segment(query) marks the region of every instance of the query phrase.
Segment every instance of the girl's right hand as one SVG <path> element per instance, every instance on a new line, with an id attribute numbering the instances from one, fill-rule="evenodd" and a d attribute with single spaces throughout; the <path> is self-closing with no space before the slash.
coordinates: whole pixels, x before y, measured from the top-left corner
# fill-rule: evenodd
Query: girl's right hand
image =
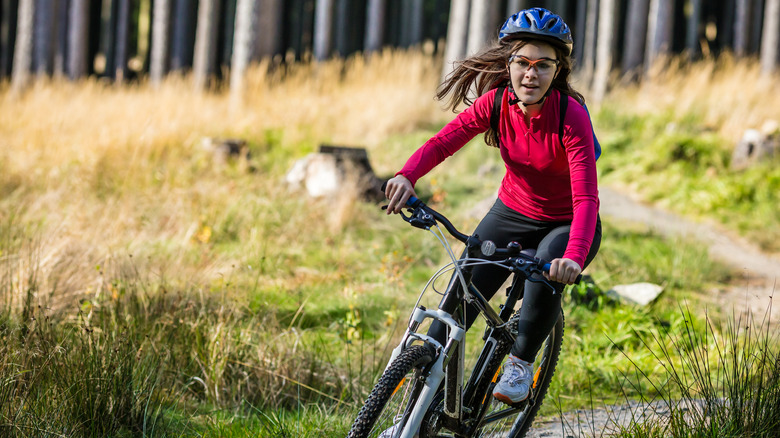
<path id="1" fill-rule="evenodd" d="M 401 212 L 407 201 L 412 196 L 417 196 L 411 183 L 405 176 L 399 174 L 387 182 L 385 194 L 389 202 L 387 209 L 387 214 L 395 213 L 396 214 Z"/>

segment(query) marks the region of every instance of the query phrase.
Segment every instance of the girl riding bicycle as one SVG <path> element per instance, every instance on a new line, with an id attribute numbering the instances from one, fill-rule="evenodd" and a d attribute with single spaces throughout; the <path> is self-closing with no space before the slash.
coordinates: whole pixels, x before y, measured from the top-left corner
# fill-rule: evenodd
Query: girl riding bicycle
<path id="1" fill-rule="evenodd" d="M 601 239 L 596 164 L 595 138 L 582 96 L 570 86 L 572 40 L 570 30 L 561 17 L 543 8 L 531 8 L 512 15 L 500 29 L 498 44 L 460 62 L 440 87 L 437 96 L 440 100 L 451 94 L 449 104 L 453 109 L 463 102 L 470 105 L 412 155 L 401 170 L 388 182 L 385 194 L 389 200 L 388 213 L 400 213 L 410 196 L 416 196 L 414 184 L 437 165 L 460 149 L 476 135 L 485 132 L 486 143 L 498 148 L 507 168 L 494 205 L 477 227 L 474 234 L 501 247 L 516 241 L 524 248 L 537 248 L 537 257 L 552 261 L 548 276 L 557 290 L 554 295 L 542 283 L 526 282 L 517 335 L 502 376 L 493 393 L 496 398 L 508 404 L 515 404 L 527 399 L 533 378 L 533 361 L 542 343 L 560 315 L 562 289 L 571 284 L 597 254 Z M 490 265 L 473 267 L 473 283 L 488 298 L 492 297 L 508 277 L 508 272 Z M 447 336 L 443 324 L 434 323 L 428 333 L 437 340 Z M 467 305 L 465 315 L 466 328 L 470 327 L 479 311 Z M 480 96 L 473 101 L 467 96 L 473 87 Z M 491 115 L 500 108 L 497 123 L 491 123 Z M 458 294 L 447 291 L 444 302 Z M 460 287 L 458 281 L 450 281 L 451 288 Z M 442 307 L 455 307 L 456 302 Z"/>

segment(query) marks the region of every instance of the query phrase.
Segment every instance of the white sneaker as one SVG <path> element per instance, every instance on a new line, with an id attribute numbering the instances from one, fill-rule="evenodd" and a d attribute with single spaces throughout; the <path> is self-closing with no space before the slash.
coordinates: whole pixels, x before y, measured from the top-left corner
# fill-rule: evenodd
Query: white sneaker
<path id="1" fill-rule="evenodd" d="M 528 397 L 533 381 L 533 365 L 517 357 L 510 354 L 508 360 L 505 365 L 503 374 L 500 380 L 494 388 L 493 395 L 495 398 L 507 404 L 513 405 L 524 400 Z"/>
<path id="2" fill-rule="evenodd" d="M 396 438 L 396 434 L 401 432 L 400 431 L 400 423 L 396 423 L 390 427 L 382 432 L 383 433 L 379 434 L 377 438 Z M 414 438 L 419 436 L 419 430 L 418 432 L 414 434 Z"/>
<path id="3" fill-rule="evenodd" d="M 399 424 L 398 422 L 390 427 L 379 434 L 377 438 L 394 438 L 397 431 L 396 429 L 398 428 Z"/>

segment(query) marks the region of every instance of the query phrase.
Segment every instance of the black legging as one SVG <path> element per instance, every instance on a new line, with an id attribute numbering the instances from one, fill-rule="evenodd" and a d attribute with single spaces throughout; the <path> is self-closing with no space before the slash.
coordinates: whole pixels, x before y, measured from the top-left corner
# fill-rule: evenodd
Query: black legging
<path id="1" fill-rule="evenodd" d="M 570 222 L 547 222 L 531 219 L 510 209 L 502 201 L 498 200 L 476 228 L 475 233 L 482 240 L 491 240 L 501 249 L 514 240 L 524 248 L 537 248 L 537 257 L 549 261 L 563 256 L 568 242 Z M 526 281 L 518 326 L 518 335 L 511 350 L 511 354 L 532 363 L 542 343 L 556 322 L 561 308 L 561 293 L 566 285 L 559 283 L 554 283 L 557 293 L 553 294 L 547 285 Z M 506 280 L 511 272 L 504 268 L 492 265 L 479 265 L 472 268 L 472 280 L 477 289 L 489 300 Z M 597 253 L 601 242 L 601 223 L 598 219 L 592 245 L 586 259 L 584 269 L 593 259 Z M 436 320 L 431 326 L 429 334 L 442 343 L 446 338 L 446 326 Z M 479 312 L 473 305 L 467 305 L 465 311 L 465 320 L 467 330 L 473 324 Z M 460 282 L 454 279 L 449 282 L 451 286 L 461 288 Z M 455 309 L 444 309 L 451 312 Z"/>

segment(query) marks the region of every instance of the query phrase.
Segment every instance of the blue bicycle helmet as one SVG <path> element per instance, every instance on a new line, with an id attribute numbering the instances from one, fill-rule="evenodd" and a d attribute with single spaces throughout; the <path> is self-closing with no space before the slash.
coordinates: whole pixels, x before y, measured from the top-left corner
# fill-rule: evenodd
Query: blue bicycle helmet
<path id="1" fill-rule="evenodd" d="M 571 32 L 569 27 L 560 16 L 544 8 L 537 7 L 519 11 L 507 19 L 501 28 L 499 34 L 499 40 L 503 41 L 507 38 L 517 36 L 522 36 L 526 35 L 554 42 L 562 43 L 570 55 L 572 51 L 573 43 Z"/>

